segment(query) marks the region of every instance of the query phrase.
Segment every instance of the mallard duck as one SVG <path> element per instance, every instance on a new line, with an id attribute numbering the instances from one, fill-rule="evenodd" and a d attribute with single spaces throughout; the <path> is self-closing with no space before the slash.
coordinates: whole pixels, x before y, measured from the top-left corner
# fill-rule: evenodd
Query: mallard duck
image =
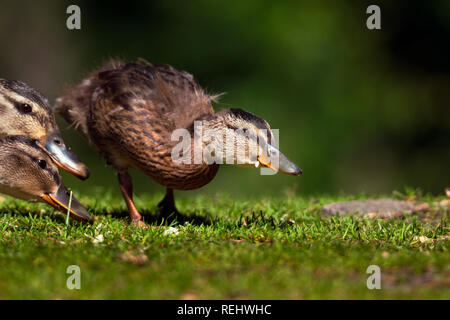
<path id="1" fill-rule="evenodd" d="M 54 114 L 50 107 L 47 99 L 39 92 L 28 85 L 20 81 L 0 79 L 0 138 L 15 135 L 25 136 L 33 140 L 44 149 L 56 164 L 66 171 L 82 179 L 87 179 L 89 176 L 89 170 L 66 145 L 57 126 Z"/>
<path id="2" fill-rule="evenodd" d="M 258 138 L 260 144 L 267 146 L 270 154 L 280 160 L 277 168 L 272 165 L 267 153 L 251 152 L 233 152 L 234 163 L 246 166 L 265 166 L 297 177 L 303 172 L 276 148 L 269 143 L 273 136 L 269 124 L 263 119 L 241 109 L 229 109 L 215 113 L 212 106 L 213 97 L 205 92 L 191 74 L 166 65 L 157 65 L 142 61 L 135 63 L 126 63 L 114 60 L 107 63 L 101 68 L 92 73 L 78 85 L 67 88 L 56 102 L 55 111 L 60 114 L 72 125 L 80 130 L 92 145 L 118 173 L 118 180 L 132 220 L 137 225 L 142 225 L 142 218 L 133 202 L 133 188 L 128 169 L 134 168 L 143 172 L 157 182 L 167 188 L 165 197 L 157 206 L 165 213 L 176 212 L 173 190 L 189 190 L 199 188 L 207 184 L 215 177 L 222 159 L 200 154 L 200 161 L 195 148 L 196 143 L 208 149 L 202 137 L 195 133 L 195 125 L 199 123 L 203 126 L 203 130 L 212 133 L 212 145 L 219 148 L 225 134 L 234 133 L 236 141 L 232 146 L 245 146 L 249 137 L 254 140 Z M 179 140 L 174 141 L 173 132 L 178 129 L 184 129 L 191 141 L 185 145 L 182 154 L 188 161 L 174 161 L 172 154 L 179 144 Z"/>
<path id="3" fill-rule="evenodd" d="M 49 204 L 63 213 L 67 213 L 70 200 L 69 192 L 62 182 L 57 167 L 45 151 L 32 140 L 21 136 L 10 136 L 0 139 L 0 193 L 31 202 L 44 202 Z M 82 221 L 92 221 L 92 218 L 85 208 L 73 197 L 70 206 L 70 214 L 72 218 Z"/>

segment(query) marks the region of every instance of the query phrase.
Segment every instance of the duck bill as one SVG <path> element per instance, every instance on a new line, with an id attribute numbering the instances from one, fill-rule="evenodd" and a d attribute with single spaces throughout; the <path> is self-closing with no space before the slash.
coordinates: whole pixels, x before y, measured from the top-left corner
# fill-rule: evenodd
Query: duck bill
<path id="1" fill-rule="evenodd" d="M 74 153 L 66 145 L 60 133 L 56 131 L 52 131 L 54 132 L 48 134 L 45 141 L 43 143 L 44 148 L 47 153 L 57 165 L 65 171 L 79 178 L 80 179 L 85 180 L 91 175 L 86 165 L 84 165 Z"/>
<path id="2" fill-rule="evenodd" d="M 42 198 L 42 200 L 61 212 L 66 214 L 70 207 L 70 217 L 76 220 L 86 222 L 92 222 L 93 220 L 91 216 L 87 210 L 73 197 L 70 200 L 70 193 L 65 186 L 61 184 L 56 192 L 51 194 L 45 194 Z"/>
<path id="3" fill-rule="evenodd" d="M 258 160 L 260 164 L 273 170 L 277 172 L 281 172 L 289 175 L 298 176 L 302 175 L 302 170 L 294 163 L 290 160 L 281 152 L 276 148 L 270 145 L 268 145 L 267 153 L 261 154 L 263 155 L 258 156 Z M 268 154 L 272 155 L 269 158 Z"/>

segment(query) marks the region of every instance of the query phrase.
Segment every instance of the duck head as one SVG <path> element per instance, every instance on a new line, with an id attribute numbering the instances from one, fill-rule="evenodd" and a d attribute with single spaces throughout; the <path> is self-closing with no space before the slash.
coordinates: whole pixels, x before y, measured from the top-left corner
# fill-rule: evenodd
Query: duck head
<path id="1" fill-rule="evenodd" d="M 0 139 L 0 193 L 6 194 L 16 198 L 32 202 L 45 202 L 65 214 L 70 207 L 70 216 L 75 219 L 81 221 L 92 221 L 92 218 L 86 209 L 74 198 L 70 199 L 70 193 L 62 182 L 57 167 L 52 160 L 43 149 L 36 145 L 34 141 L 22 136 L 10 136 Z"/>
<path id="2" fill-rule="evenodd" d="M 267 121 L 249 112 L 239 109 L 225 109 L 203 120 L 205 133 L 213 137 L 212 142 L 203 148 L 211 148 L 214 150 L 222 150 L 222 163 L 231 164 L 247 167 L 267 167 L 277 172 L 281 172 L 289 175 L 298 176 L 302 175 L 302 170 L 293 162 L 286 157 L 278 148 L 272 131 Z M 224 147 L 218 145 L 222 143 Z"/>
<path id="3" fill-rule="evenodd" d="M 54 114 L 49 105 L 48 101 L 41 93 L 24 83 L 19 81 L 0 79 L 0 138 L 7 136 L 12 136 L 16 135 L 26 137 L 32 140 L 44 150 L 59 167 L 83 180 L 89 178 L 89 170 L 78 158 L 65 143 L 57 125 Z"/>

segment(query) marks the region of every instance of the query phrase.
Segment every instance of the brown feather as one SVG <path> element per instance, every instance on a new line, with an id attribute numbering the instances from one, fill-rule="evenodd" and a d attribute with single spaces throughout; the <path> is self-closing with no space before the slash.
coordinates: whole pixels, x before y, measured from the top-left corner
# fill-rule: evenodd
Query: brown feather
<path id="1" fill-rule="evenodd" d="M 168 65 L 156 65 L 146 62 L 126 64 L 120 61 L 111 61 L 90 75 L 80 84 L 65 91 L 62 97 L 58 99 L 56 111 L 86 135 L 91 143 L 118 171 L 130 167 L 139 169 L 164 186 L 175 189 L 192 189 L 201 187 L 213 179 L 218 169 L 218 165 L 209 165 L 203 164 L 195 165 L 173 164 L 171 157 L 171 151 L 174 144 L 170 139 L 173 130 L 181 128 L 190 128 L 195 120 L 214 114 L 210 96 L 206 94 L 191 74 L 184 71 L 179 71 Z"/>

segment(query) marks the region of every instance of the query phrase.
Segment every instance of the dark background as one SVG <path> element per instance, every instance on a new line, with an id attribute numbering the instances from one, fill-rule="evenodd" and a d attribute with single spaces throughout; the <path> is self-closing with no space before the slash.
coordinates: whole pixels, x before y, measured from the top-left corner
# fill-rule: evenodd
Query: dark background
<path id="1" fill-rule="evenodd" d="M 88 72 L 110 57 L 132 60 L 142 57 L 152 62 L 170 64 L 193 74 L 210 93 L 226 92 L 215 108 L 241 107 L 266 119 L 272 127 L 280 129 L 280 149 L 304 170 L 304 175 L 299 178 L 279 174 L 275 176 L 259 176 L 259 170 L 223 166 L 215 180 L 201 191 L 210 194 L 220 191 L 236 196 L 265 195 L 282 195 L 285 191 L 301 194 L 335 193 L 388 193 L 410 186 L 427 192 L 440 193 L 449 184 L 450 142 L 450 50 L 450 1 L 252 1 L 123 1 L 119 2 L 91 1 L 23 1 L 1 0 L 0 8 L 0 77 L 24 81 L 40 90 L 53 102 L 63 86 L 80 81 Z M 92 178 L 84 183 L 64 174 L 66 184 L 85 193 L 96 188 L 118 191 L 114 174 L 76 132 L 63 130 L 66 140 L 92 170 Z M 81 7 L 82 28 L 79 32 L 66 29 L 66 7 L 74 3 Z M 370 3 L 381 6 L 382 30 L 367 30 L 366 25 L 366 8 Z M 141 174 L 134 172 L 138 194 L 163 189 Z M 64 121 L 59 121 L 61 129 L 68 127 Z"/>

